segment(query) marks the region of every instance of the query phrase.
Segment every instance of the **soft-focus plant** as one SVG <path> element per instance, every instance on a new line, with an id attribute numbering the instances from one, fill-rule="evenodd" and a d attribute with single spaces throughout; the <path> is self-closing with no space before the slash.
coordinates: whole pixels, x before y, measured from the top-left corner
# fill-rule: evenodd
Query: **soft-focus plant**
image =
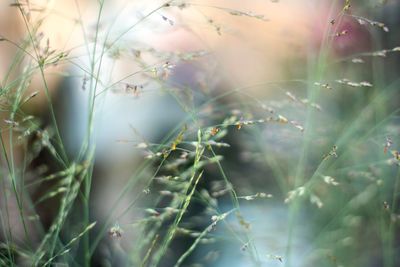
<path id="1" fill-rule="evenodd" d="M 399 183 L 400 149 L 398 103 L 400 44 L 396 44 L 400 34 L 392 19 L 381 16 L 400 6 L 397 1 L 305 1 L 301 4 L 284 1 L 247 2 L 215 1 L 93 1 L 89 4 L 71 0 L 66 6 L 74 6 L 74 14 L 52 8 L 53 1 L 15 0 L 6 7 L 17 12 L 23 29 L 19 40 L 0 33 L 0 46 L 12 47 L 16 51 L 1 78 L 0 104 L 1 109 L 0 266 L 343 266 L 378 266 L 393 267 L 399 265 Z M 70 47 L 47 36 L 53 17 L 62 18 L 73 26 L 67 40 L 75 44 Z M 66 81 L 68 93 L 78 96 L 75 103 L 61 96 L 65 89 L 60 81 Z M 44 99 L 45 106 L 30 104 L 38 98 Z M 282 33 L 274 28 L 279 25 L 273 18 L 283 21 Z"/>

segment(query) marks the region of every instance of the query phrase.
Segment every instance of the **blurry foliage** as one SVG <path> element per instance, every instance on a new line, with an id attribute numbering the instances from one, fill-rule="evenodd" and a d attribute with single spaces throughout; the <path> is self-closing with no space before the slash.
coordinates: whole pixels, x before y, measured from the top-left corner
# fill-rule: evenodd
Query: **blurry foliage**
<path id="1" fill-rule="evenodd" d="M 132 42 L 126 34 L 148 26 L 156 32 L 166 27 L 184 29 L 196 35 L 196 28 L 229 49 L 229 35 L 235 36 L 235 25 L 220 19 L 230 15 L 230 21 L 255 20 L 259 28 L 250 29 L 260 35 L 263 25 L 274 21 L 258 10 L 239 9 L 227 2 L 167 1 L 150 10 L 138 10 L 138 19 L 115 32 L 108 13 L 109 1 L 97 1 L 92 7 L 97 13 L 97 20 L 91 26 L 85 25 L 80 11 L 74 22 L 83 32 L 82 45 L 69 50 L 52 46 L 52 41 L 41 28 L 52 12 L 49 6 L 27 1 L 14 1 L 8 8 L 18 10 L 27 35 L 16 41 L 0 34 L 0 45 L 12 45 L 17 51 L 1 83 L 1 210 L 0 266 L 54 266 L 60 264 L 73 266 L 216 266 L 230 260 L 248 266 L 379 266 L 399 266 L 399 225 L 400 153 L 398 90 L 399 56 L 398 1 L 349 1 L 327 4 L 328 16 L 322 16 L 323 31 L 317 43 L 308 43 L 310 51 L 302 51 L 282 64 L 285 80 L 265 80 L 257 84 L 235 84 L 235 77 L 227 78 L 217 53 L 205 45 L 202 49 L 184 50 L 159 49 L 139 40 Z M 131 125 L 132 140 L 124 135 L 110 146 L 122 146 L 132 151 L 124 161 L 107 164 L 97 158 L 95 137 L 98 118 L 111 110 L 102 110 L 102 104 L 109 95 L 138 102 L 150 96 L 159 96 L 152 103 L 159 113 L 161 138 L 149 138 L 138 125 Z M 74 78 L 80 81 L 68 89 L 83 91 L 87 97 L 85 135 L 75 156 L 64 143 L 73 130 L 62 127 L 65 116 L 57 111 L 58 106 L 69 107 L 66 103 L 57 105 L 47 80 L 51 72 L 60 79 Z M 93 199 L 108 171 L 114 175 L 113 182 L 118 188 L 109 207 L 99 207 Z M 43 115 L 30 114 L 29 102 L 38 97 L 45 98 L 48 106 L 38 108 Z M 167 109 L 179 110 L 172 127 L 162 115 Z M 130 72 L 114 76 L 113 66 L 119 63 Z M 74 65 L 79 73 L 56 69 L 60 65 Z M 204 20 L 191 24 L 185 20 L 195 13 Z M 274 222 L 285 230 L 260 229 Z M 255 67 L 264 65 L 268 58 L 260 58 Z M 234 66 L 246 72 L 249 64 Z M 82 47 L 84 56 L 73 53 Z M 269 1 L 275 6 L 285 1 Z M 97 192 L 96 199 L 106 197 Z M 143 113 L 126 116 L 147 116 Z M 33 81 L 39 77 L 40 86 Z M 285 214 L 282 222 L 279 211 Z M 255 214 L 246 216 L 254 208 Z M 269 210 L 277 210 L 277 217 Z"/>

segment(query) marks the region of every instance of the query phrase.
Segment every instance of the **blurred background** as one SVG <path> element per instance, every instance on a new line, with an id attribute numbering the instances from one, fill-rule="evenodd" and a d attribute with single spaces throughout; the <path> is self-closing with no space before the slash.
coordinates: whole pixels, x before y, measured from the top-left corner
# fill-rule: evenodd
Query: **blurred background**
<path id="1" fill-rule="evenodd" d="M 399 266 L 399 127 L 398 106 L 400 34 L 400 0 L 345 1 L 271 1 L 211 1 L 141 1 L 47 0 L 13 1 L 4 0 L 0 4 L 1 154 L 1 264 L 27 266 L 59 263 L 71 266 Z M 50 255 L 48 246 L 54 240 Z"/>

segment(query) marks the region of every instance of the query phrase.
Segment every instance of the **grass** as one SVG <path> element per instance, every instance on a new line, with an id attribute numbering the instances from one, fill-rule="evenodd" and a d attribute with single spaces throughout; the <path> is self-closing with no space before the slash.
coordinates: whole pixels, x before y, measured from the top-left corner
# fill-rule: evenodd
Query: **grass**
<path id="1" fill-rule="evenodd" d="M 226 42 L 225 35 L 236 35 L 231 29 L 236 25 L 226 25 L 213 11 L 238 21 L 242 19 L 270 23 L 258 10 L 249 12 L 224 4 L 167 1 L 153 4 L 137 20 L 121 29 L 115 27 L 130 4 L 116 5 L 117 16 L 109 19 L 111 8 L 105 0 L 91 6 L 96 12 L 93 26 L 89 27 L 79 1 L 74 2 L 78 17 L 72 22 L 81 32 L 81 44 L 69 50 L 54 48 L 42 28 L 52 14 L 51 3 L 43 6 L 23 1 L 14 1 L 9 8 L 18 10 L 26 34 L 18 42 L 0 34 L 0 44 L 14 47 L 16 52 L 1 82 L 0 105 L 2 116 L 1 140 L 0 266 L 225 266 L 230 259 L 237 266 L 374 266 L 394 267 L 399 264 L 399 219 L 398 203 L 400 184 L 399 128 L 398 87 L 397 66 L 388 60 L 400 51 L 399 46 L 385 47 L 384 35 L 399 36 L 396 30 L 375 19 L 380 8 L 368 2 L 334 1 L 327 6 L 329 11 L 318 49 L 314 47 L 301 60 L 303 65 L 292 67 L 300 76 L 288 74 L 286 78 L 241 86 L 232 78 L 216 88 L 212 79 L 224 75 L 218 53 L 213 51 L 166 51 L 130 41 L 129 34 L 147 27 L 158 17 L 157 23 L 182 28 L 205 40 L 212 34 Z M 132 97 L 132 103 L 155 95 L 154 108 L 163 103 L 180 111 L 169 127 L 157 126 L 162 138 L 150 138 L 139 125 L 132 125 L 132 138 L 122 136 L 110 146 L 130 148 L 130 155 L 120 161 L 100 154 L 97 140 L 110 125 L 98 123 L 111 112 L 107 100 L 118 95 Z M 87 123 L 75 127 L 84 129 L 83 139 L 76 154 L 70 152 L 65 136 L 73 133 L 74 129 L 63 130 L 66 118 L 59 114 L 49 80 L 50 75 L 79 82 L 83 86 L 69 89 L 83 91 L 87 102 L 83 115 Z M 341 28 L 348 20 L 363 26 L 372 40 L 370 50 L 335 56 L 336 45 L 353 33 Z M 197 67 L 206 78 L 200 86 L 180 83 L 174 75 L 180 65 Z M 30 103 L 41 97 L 46 98 L 46 107 L 39 108 L 48 117 L 30 113 Z M 134 62 L 131 73 L 117 73 L 121 61 Z M 185 24 L 193 14 L 200 14 L 203 24 Z M 57 66 L 74 66 L 78 74 L 66 71 L 57 74 Z M 140 116 L 152 123 L 147 109 L 140 114 L 119 114 L 115 116 Z M 107 183 L 116 187 L 109 195 L 100 195 Z M 208 74 L 211 63 L 217 64 L 217 74 Z M 33 84 L 39 88 L 33 94 L 30 90 Z M 274 93 L 257 94 L 255 89 Z M 397 78 L 389 81 L 387 73 Z M 285 214 L 284 220 L 274 214 Z"/>

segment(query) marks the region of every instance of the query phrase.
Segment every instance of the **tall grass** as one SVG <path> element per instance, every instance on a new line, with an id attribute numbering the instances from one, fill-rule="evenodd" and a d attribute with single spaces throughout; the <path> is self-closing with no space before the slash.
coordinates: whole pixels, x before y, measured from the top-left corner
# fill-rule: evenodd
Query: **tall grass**
<path id="1" fill-rule="evenodd" d="M 379 7 L 372 4 L 333 1 L 320 45 L 308 53 L 298 68 L 301 77 L 288 76 L 287 80 L 265 81 L 255 85 L 236 86 L 234 77 L 216 89 L 212 81 L 193 88 L 173 80 L 174 71 L 180 64 L 198 64 L 207 77 L 207 68 L 219 59 L 211 51 L 169 52 L 147 47 L 140 50 L 127 47 L 126 35 L 138 30 L 156 16 L 161 17 L 159 22 L 177 28 L 181 23 L 195 34 L 197 27 L 205 28 L 217 36 L 232 34 L 227 24 L 205 13 L 201 7 L 240 19 L 256 20 L 269 23 L 263 14 L 235 9 L 226 3 L 215 5 L 181 1 L 165 1 L 141 15 L 140 19 L 120 30 L 114 27 L 120 17 L 109 20 L 109 2 L 101 0 L 95 4 L 96 14 L 94 26 L 88 27 L 78 0 L 74 2 L 77 12 L 74 23 L 82 32 L 82 44 L 67 51 L 55 49 L 41 28 L 52 12 L 49 6 L 37 6 L 27 1 L 15 1 L 8 7 L 19 10 L 26 34 L 19 42 L 0 35 L 0 43 L 16 47 L 17 52 L 1 83 L 1 109 L 4 119 L 1 130 L 1 225 L 0 266 L 224 266 L 226 260 L 245 266 L 396 266 L 400 263 L 398 233 L 399 164 L 398 77 L 390 82 L 385 74 L 397 72 L 395 63 L 384 63 L 391 57 L 398 57 L 399 47 L 382 47 L 383 35 L 397 34 L 390 27 L 374 18 Z M 126 172 L 114 172 L 114 179 L 123 179 L 123 184 L 99 215 L 91 209 L 101 204 L 94 202 L 94 192 L 101 186 L 101 164 L 96 141 L 104 127 L 114 127 L 98 123 L 109 111 L 104 104 L 113 93 L 141 98 L 151 94 L 167 96 L 183 115 L 170 130 L 160 129 L 164 135 L 159 141 L 149 140 L 132 124 L 134 140 L 115 140 L 115 145 L 132 148 L 134 170 L 126 177 Z M 73 72 L 60 75 L 59 79 L 74 78 L 84 85 L 70 90 L 83 90 L 86 95 L 84 137 L 75 156 L 66 146 L 65 135 L 60 126 L 65 118 L 56 113 L 57 107 L 48 82 L 48 76 L 58 65 L 72 66 L 79 71 L 78 78 Z M 349 18 L 368 30 L 373 41 L 369 52 L 334 56 L 334 44 L 352 33 L 341 28 L 342 22 Z M 48 121 L 29 113 L 27 107 L 36 95 L 45 95 Z M 201 25 L 185 25 L 173 16 L 194 9 L 204 20 Z M 127 58 L 133 61 L 138 69 L 121 78 L 114 73 L 115 64 Z M 56 210 L 47 222 L 41 210 L 46 206 Z M 38 91 L 32 94 L 29 90 L 37 76 L 41 81 Z M 255 89 L 274 91 L 265 98 L 253 93 Z M 285 228 L 282 232 L 267 231 L 271 223 Z M 36 162 L 48 157 L 46 166 L 36 166 Z M 127 114 L 146 118 L 146 114 Z M 245 216 L 255 208 L 256 214 Z M 121 15 L 124 5 L 117 8 Z M 222 76 L 223 69 L 214 74 Z"/>

